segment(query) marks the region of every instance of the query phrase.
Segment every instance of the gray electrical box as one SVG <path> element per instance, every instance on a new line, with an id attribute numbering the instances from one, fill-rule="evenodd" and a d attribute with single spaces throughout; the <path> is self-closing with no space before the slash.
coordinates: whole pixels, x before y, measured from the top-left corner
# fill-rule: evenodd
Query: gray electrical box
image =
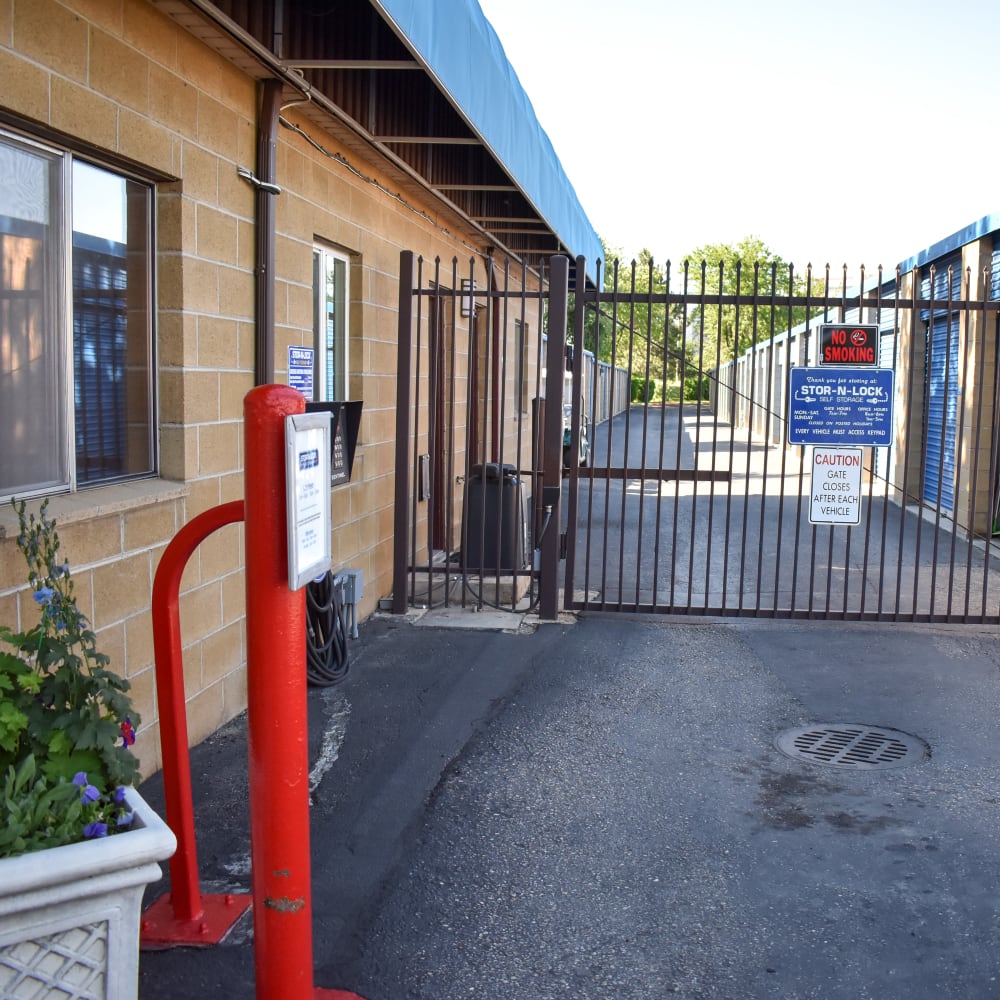
<path id="1" fill-rule="evenodd" d="M 524 568 L 528 562 L 528 506 L 524 482 L 513 466 L 489 463 L 473 466 L 467 485 L 465 501 L 464 550 L 466 568 L 472 570 L 517 571 Z"/>

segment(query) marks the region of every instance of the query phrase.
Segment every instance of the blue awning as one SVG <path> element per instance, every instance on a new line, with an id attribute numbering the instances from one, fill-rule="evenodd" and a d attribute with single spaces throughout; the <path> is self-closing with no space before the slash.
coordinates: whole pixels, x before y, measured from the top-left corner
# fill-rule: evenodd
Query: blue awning
<path id="1" fill-rule="evenodd" d="M 583 255 L 587 261 L 587 272 L 592 281 L 596 273 L 595 261 L 604 255 L 600 240 L 589 221 L 545 131 L 540 126 L 530 100 L 508 60 L 499 39 L 475 0 L 372 0 L 376 6 L 472 130 L 572 257 Z"/>

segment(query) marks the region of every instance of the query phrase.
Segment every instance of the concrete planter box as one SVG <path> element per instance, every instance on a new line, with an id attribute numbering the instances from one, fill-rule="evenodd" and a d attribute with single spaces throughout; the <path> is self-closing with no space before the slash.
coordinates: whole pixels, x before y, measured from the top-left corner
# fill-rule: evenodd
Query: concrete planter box
<path id="1" fill-rule="evenodd" d="M 105 838 L 73 844 L 0 860 L 0 996 L 14 1000 L 52 996 L 120 1000 L 137 997 L 140 915 L 144 886 L 162 877 L 159 862 L 172 856 L 177 844 L 172 832 L 133 788 L 125 793 L 136 817 L 131 830 Z"/>

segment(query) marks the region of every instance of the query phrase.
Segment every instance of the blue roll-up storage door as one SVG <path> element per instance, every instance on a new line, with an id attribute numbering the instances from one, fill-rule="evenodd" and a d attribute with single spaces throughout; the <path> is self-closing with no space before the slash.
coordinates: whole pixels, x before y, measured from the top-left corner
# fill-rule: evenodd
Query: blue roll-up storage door
<path id="1" fill-rule="evenodd" d="M 959 392 L 958 366 L 959 354 L 960 317 L 956 314 L 949 317 L 940 315 L 928 331 L 928 368 L 927 387 L 928 397 L 926 434 L 927 452 L 923 497 L 926 502 L 950 512 L 954 506 L 956 434 Z"/>
<path id="2" fill-rule="evenodd" d="M 936 268 L 932 287 L 930 275 L 925 276 L 922 282 L 922 298 L 929 299 L 933 290 L 935 305 L 932 318 L 930 310 L 922 311 L 921 317 L 927 324 L 926 368 L 925 373 L 926 424 L 925 428 L 926 460 L 923 493 L 924 501 L 945 511 L 953 512 L 956 463 L 956 435 L 959 398 L 959 344 L 961 325 L 960 313 L 946 311 L 948 302 L 960 300 L 962 271 L 960 256 L 939 263 Z M 948 265 L 953 268 L 949 277 Z"/>

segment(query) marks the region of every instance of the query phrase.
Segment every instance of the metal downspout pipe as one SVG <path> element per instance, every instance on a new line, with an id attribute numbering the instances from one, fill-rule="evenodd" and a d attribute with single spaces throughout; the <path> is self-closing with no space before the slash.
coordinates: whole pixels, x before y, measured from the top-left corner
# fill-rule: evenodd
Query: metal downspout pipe
<path id="1" fill-rule="evenodd" d="M 255 211 L 255 289 L 256 323 L 255 354 L 255 385 L 272 384 L 275 376 L 275 321 L 274 314 L 275 292 L 276 196 L 279 190 L 276 185 L 277 159 L 276 149 L 283 84 L 279 79 L 268 79 L 261 82 L 258 88 L 257 145 Z"/>

